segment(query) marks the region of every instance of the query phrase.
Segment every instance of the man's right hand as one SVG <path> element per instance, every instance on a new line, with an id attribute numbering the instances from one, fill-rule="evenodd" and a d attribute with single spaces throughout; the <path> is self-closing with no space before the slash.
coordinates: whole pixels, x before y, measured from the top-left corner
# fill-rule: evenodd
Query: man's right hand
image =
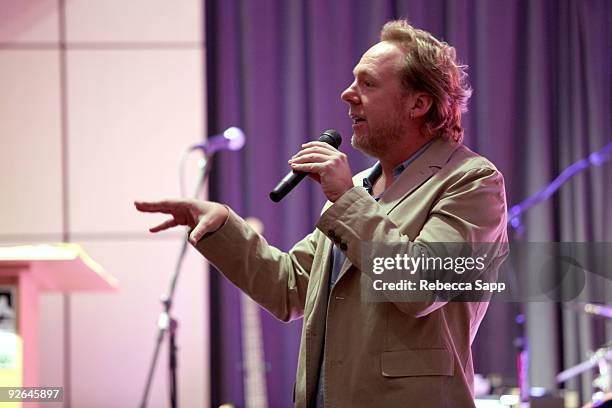
<path id="1" fill-rule="evenodd" d="M 206 234 L 214 232 L 223 226 L 229 215 L 229 211 L 227 207 L 219 203 L 207 201 L 200 201 L 193 199 L 172 199 L 154 202 L 135 201 L 134 204 L 137 210 L 143 212 L 170 214 L 172 218 L 148 230 L 154 233 L 178 226 L 183 225 L 187 226 L 192 229 L 189 238 L 190 243 L 194 245 Z"/>

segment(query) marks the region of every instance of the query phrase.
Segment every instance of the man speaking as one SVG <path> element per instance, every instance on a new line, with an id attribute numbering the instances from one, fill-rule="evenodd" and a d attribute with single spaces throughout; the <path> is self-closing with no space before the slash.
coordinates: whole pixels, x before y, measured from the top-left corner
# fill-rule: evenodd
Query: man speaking
<path id="1" fill-rule="evenodd" d="M 409 251 L 419 251 L 436 242 L 506 243 L 506 206 L 503 177 L 493 164 L 462 145 L 461 115 L 472 92 L 466 82 L 465 67 L 457 63 L 454 48 L 402 20 L 387 22 L 381 31 L 381 41 L 367 51 L 353 70 L 354 81 L 341 95 L 353 124 L 352 146 L 379 160 L 375 166 L 353 177 L 346 155 L 325 142 L 308 142 L 288 161 L 293 170 L 309 173 L 320 185 L 328 200 L 313 232 L 285 253 L 271 246 L 231 209 L 214 201 L 176 200 L 134 203 L 139 211 L 171 214 L 171 218 L 150 230 L 156 232 L 180 225 L 191 226 L 190 242 L 225 276 L 281 321 L 304 318 L 295 388 L 295 407 L 473 407 L 473 371 L 471 345 L 488 303 L 441 301 L 402 301 L 370 302 L 363 298 L 362 286 L 371 283 L 372 271 L 362 266 L 362 243 L 405 243 Z"/>

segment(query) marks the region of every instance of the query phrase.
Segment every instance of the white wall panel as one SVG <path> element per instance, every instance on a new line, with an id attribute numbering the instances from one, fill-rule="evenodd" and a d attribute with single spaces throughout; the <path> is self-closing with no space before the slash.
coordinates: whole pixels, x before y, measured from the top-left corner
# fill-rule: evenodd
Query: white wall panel
<path id="1" fill-rule="evenodd" d="M 201 50 L 140 51 L 136 50 L 120 51 L 70 51 L 68 60 L 70 73 L 68 97 L 69 110 L 70 190 L 71 230 L 76 232 L 145 231 L 151 219 L 136 215 L 132 203 L 134 199 L 150 199 L 178 195 L 178 164 L 182 151 L 189 145 L 200 140 L 203 132 L 203 98 L 201 62 Z"/>
<path id="2" fill-rule="evenodd" d="M 128 240 L 126 233 L 145 236 L 147 229 L 161 218 L 139 214 L 132 208 L 133 199 L 154 199 L 178 195 L 178 163 L 184 147 L 201 140 L 205 128 L 203 50 L 193 44 L 202 42 L 202 8 L 200 0 L 187 0 L 171 3 L 160 0 L 119 1 L 73 0 L 64 1 L 67 44 L 66 89 L 60 81 L 59 0 L 5 0 L 0 7 L 0 43 L 10 44 L 0 51 L 0 186 L 3 200 L 0 205 L 0 244 L 61 240 L 63 230 L 63 205 L 68 212 L 70 239 L 84 246 L 85 250 L 120 280 L 121 290 L 116 293 L 92 293 L 71 295 L 70 318 L 65 322 L 62 294 L 44 294 L 39 298 L 40 384 L 61 386 L 67 370 L 70 375 L 72 406 L 89 408 L 135 406 L 139 402 L 155 339 L 160 295 L 166 291 L 179 245 L 179 232 L 166 234 L 162 239 Z M 208 407 L 209 394 L 207 281 L 199 255 L 191 252 L 179 284 L 175 312 L 179 320 L 179 387 L 182 406 Z M 166 346 L 160 359 L 149 407 L 167 407 Z M 62 148 L 68 152 L 64 162 L 67 172 L 68 202 L 62 202 Z M 61 98 L 64 90 L 67 103 L 65 110 L 67 143 L 63 146 Z M 190 194 L 196 172 L 193 158 L 188 161 L 187 184 Z M 70 347 L 70 356 L 63 355 L 66 340 Z M 64 337 L 65 327 L 70 327 L 70 339 Z M 63 365 L 69 359 L 70 368 Z"/>
<path id="3" fill-rule="evenodd" d="M 120 281 L 120 290 L 115 293 L 86 293 L 71 295 L 72 391 L 72 405 L 78 407 L 136 407 L 139 403 L 156 338 L 157 320 L 161 307 L 158 296 L 166 292 L 179 247 L 179 241 L 117 241 L 110 242 L 82 242 L 84 249 Z M 179 379 L 180 405 L 187 407 L 204 407 L 205 383 L 205 358 L 204 351 L 207 347 L 204 323 L 205 300 L 204 296 L 204 269 L 200 255 L 190 248 L 176 291 L 176 303 L 172 312 L 179 321 L 178 345 L 179 349 Z M 164 343 L 153 384 L 149 407 L 167 407 L 167 354 L 168 344 Z"/>
<path id="4" fill-rule="evenodd" d="M 202 22 L 201 1 L 195 0 L 168 1 L 162 0 L 132 0 L 128 1 L 116 0 L 74 0 L 66 2 L 67 42 L 200 42 L 202 35 Z"/>
<path id="5" fill-rule="evenodd" d="M 0 42 L 17 43 L 26 43 L 30 42 L 47 43 L 53 44 L 58 42 L 59 34 L 58 0 L 38 0 L 34 1 L 14 0 L 2 0 L 0 4 Z"/>
<path id="6" fill-rule="evenodd" d="M 60 112 L 59 60 L 57 51 L 2 50 L 0 54 L 0 134 L 0 189 L 2 196 L 0 207 L 0 234 L 61 233 L 62 228 L 61 191 L 61 135 Z"/>

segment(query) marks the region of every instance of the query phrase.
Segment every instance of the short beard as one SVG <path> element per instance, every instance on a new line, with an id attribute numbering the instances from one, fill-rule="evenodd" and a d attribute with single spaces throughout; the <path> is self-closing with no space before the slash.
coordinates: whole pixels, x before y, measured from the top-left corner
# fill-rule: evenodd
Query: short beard
<path id="1" fill-rule="evenodd" d="M 387 154 L 391 149 L 398 148 L 401 139 L 406 130 L 405 128 L 405 124 L 397 120 L 394 125 L 387 125 L 380 127 L 372 128 L 368 127 L 368 134 L 366 138 L 361 138 L 358 141 L 354 132 L 351 139 L 351 145 L 356 149 L 371 157 L 380 158 Z"/>

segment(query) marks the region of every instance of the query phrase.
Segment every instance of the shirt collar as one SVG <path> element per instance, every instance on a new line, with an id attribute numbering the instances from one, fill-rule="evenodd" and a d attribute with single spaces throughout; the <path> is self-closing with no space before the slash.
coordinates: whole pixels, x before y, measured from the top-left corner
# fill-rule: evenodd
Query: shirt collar
<path id="1" fill-rule="evenodd" d="M 393 174 L 393 181 L 395 181 L 403 171 L 425 151 L 433 142 L 436 139 L 434 138 L 422 146 L 406 160 L 400 164 L 394 169 Z M 372 168 L 368 176 L 363 179 L 363 186 L 371 195 L 373 188 L 374 184 L 379 177 L 381 176 L 382 172 L 382 167 L 380 163 L 381 162 L 377 162 Z"/>

